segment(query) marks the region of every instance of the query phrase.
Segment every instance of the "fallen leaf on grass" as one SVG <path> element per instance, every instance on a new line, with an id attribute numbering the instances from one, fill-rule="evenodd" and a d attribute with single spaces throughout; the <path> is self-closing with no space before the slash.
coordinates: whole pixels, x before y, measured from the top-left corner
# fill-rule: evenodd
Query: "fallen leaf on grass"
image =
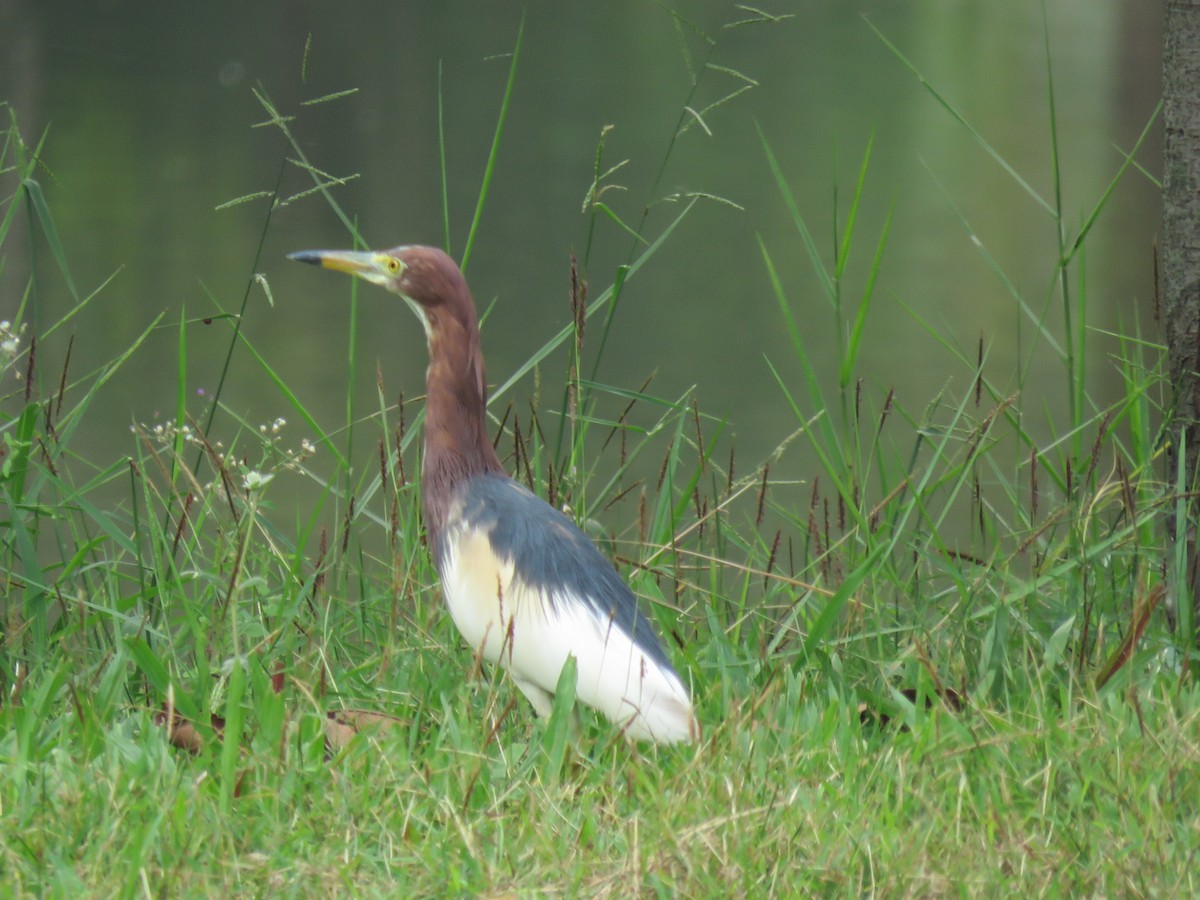
<path id="1" fill-rule="evenodd" d="M 333 751 L 343 749 L 361 731 L 376 725 L 381 731 L 403 722 L 397 716 L 364 710 L 344 709 L 327 712 L 325 728 L 326 752 L 328 757 Z"/>
<path id="2" fill-rule="evenodd" d="M 162 709 L 154 717 L 156 724 L 166 727 L 169 742 L 176 747 L 197 755 L 203 747 L 203 738 L 198 728 L 184 717 L 168 702 L 164 702 Z M 226 723 L 222 717 L 211 715 L 211 729 L 219 741 L 222 737 Z"/>
<path id="3" fill-rule="evenodd" d="M 325 753 L 327 760 L 336 751 L 344 749 L 357 734 L 367 728 L 377 727 L 382 731 L 403 722 L 400 718 L 388 714 L 358 709 L 341 709 L 325 713 Z M 168 739 L 172 745 L 194 755 L 199 753 L 203 747 L 203 735 L 197 726 L 185 718 L 167 702 L 154 716 L 156 724 L 166 727 Z M 211 729 L 218 741 L 223 739 L 225 722 L 222 717 L 211 715 Z"/>

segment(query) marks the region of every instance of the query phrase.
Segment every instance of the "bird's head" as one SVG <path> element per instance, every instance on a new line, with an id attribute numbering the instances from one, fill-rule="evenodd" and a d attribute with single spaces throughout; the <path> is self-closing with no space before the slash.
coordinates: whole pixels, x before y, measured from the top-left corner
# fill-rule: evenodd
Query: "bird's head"
<path id="1" fill-rule="evenodd" d="M 443 327 L 453 323 L 468 332 L 474 331 L 476 324 L 475 308 L 464 277 L 455 262 L 444 252 L 434 247 L 415 245 L 404 245 L 381 251 L 302 251 L 289 254 L 290 259 L 350 274 L 382 287 L 400 296 L 420 318 L 430 339 Z"/>

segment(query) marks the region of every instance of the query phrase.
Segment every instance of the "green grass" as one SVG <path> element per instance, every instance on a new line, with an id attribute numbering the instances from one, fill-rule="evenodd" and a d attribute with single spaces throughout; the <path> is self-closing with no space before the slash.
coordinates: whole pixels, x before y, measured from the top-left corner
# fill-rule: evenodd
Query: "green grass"
<path id="1" fill-rule="evenodd" d="M 69 287 L 77 311 L 104 293 L 79 294 L 37 178 L 37 148 L 23 142 L 14 116 L 0 146 L 0 172 L 14 186 L 0 222 L 0 259 L 21 222 L 50 253 L 36 259 L 26 302 L 0 339 L 0 612 L 0 889 L 14 895 L 662 894 L 1195 894 L 1200 747 L 1194 647 L 1168 630 L 1162 613 L 1165 521 L 1193 516 L 1184 477 L 1161 472 L 1162 349 L 1131 328 L 1119 336 L 1125 395 L 1109 407 L 1094 404 L 1083 383 L 1089 334 L 1082 248 L 1113 187 L 1105 187 L 1076 235 L 1066 227 L 1061 196 L 1040 202 L 1059 261 L 1049 299 L 1011 295 L 1037 341 L 1060 352 L 1070 417 L 1047 443 L 1033 438 L 1023 373 L 986 377 L 989 346 L 943 345 L 972 383 L 964 396 L 938 395 L 917 411 L 863 388 L 856 374 L 889 231 L 866 235 L 856 213 L 870 185 L 871 145 L 863 149 L 846 220 L 813 230 L 763 132 L 761 165 L 773 175 L 797 233 L 761 235 L 762 263 L 794 350 L 776 369 L 783 441 L 806 441 L 820 463 L 796 505 L 771 475 L 771 461 L 739 461 L 722 422 L 703 413 L 702 397 L 658 397 L 649 385 L 605 385 L 590 377 L 609 330 L 583 340 L 587 317 L 611 323 L 624 286 L 671 240 L 700 195 L 655 229 L 600 199 L 613 173 L 597 150 L 588 234 L 609 226 L 631 236 L 628 264 L 574 296 L 575 319 L 493 392 L 498 444 L 511 472 L 557 505 L 567 505 L 652 607 L 670 651 L 693 688 L 705 738 L 696 748 L 632 747 L 564 691 L 543 723 L 502 675 L 477 664 L 445 615 L 418 528 L 419 404 L 396 405 L 394 386 L 344 401 L 345 421 L 322 423 L 239 328 L 243 310 L 202 316 L 229 327 L 228 356 L 246 354 L 294 424 L 243 422 L 216 397 L 207 419 L 188 406 L 190 312 L 154 321 L 104 368 L 80 375 L 44 370 L 39 360 L 64 357 L 70 316 L 35 335 L 21 325 L 51 278 Z M 89 459 L 83 413 L 153 330 L 169 329 L 178 346 L 172 415 L 133 434 L 126 459 Z M 816 371 L 793 313 L 803 288 L 783 283 L 773 262 L 781 253 L 806 254 L 842 341 L 836 373 Z M 272 492 L 295 478 L 311 481 L 317 501 L 290 519 L 273 509 Z M 329 712 L 369 709 L 394 717 L 332 741 Z M 474 219 L 479 220 L 519 66 L 515 51 Z M 290 151 L 353 232 L 324 175 L 294 142 Z M 163 721 L 167 706 L 195 731 L 195 753 L 176 747 Z M 845 295 L 850 259 L 867 259 L 860 296 Z M 273 123 L 291 138 L 290 121 L 259 93 Z M 979 134 L 930 87 L 933 97 L 982 144 Z M 378 463 L 351 470 L 366 441 Z M 550 368 L 558 347 L 569 349 L 566 372 Z"/>

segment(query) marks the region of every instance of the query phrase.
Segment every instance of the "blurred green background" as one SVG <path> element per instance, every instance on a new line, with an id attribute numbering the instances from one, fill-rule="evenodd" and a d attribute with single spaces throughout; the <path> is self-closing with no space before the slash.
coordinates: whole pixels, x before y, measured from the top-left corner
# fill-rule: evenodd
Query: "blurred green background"
<path id="1" fill-rule="evenodd" d="M 786 21 L 725 27 L 756 15 L 731 3 L 270 2 L 198 4 L 0 0 L 0 99 L 9 100 L 29 143 L 48 127 L 42 180 L 81 293 L 114 279 L 76 320 L 72 370 L 82 374 L 116 355 L 161 310 L 198 316 L 239 308 L 268 210 L 263 199 L 216 209 L 236 197 L 272 189 L 282 165 L 285 197 L 311 186 L 277 129 L 252 127 L 267 117 L 251 92 L 258 85 L 286 113 L 312 164 L 336 176 L 360 175 L 334 192 L 372 246 L 443 241 L 438 131 L 439 76 L 444 111 L 452 253 L 462 253 L 523 14 L 525 31 L 513 100 L 468 276 L 480 307 L 496 301 L 483 335 L 491 382 L 498 383 L 569 320 L 568 258 L 586 247 L 589 218 L 582 212 L 602 128 L 609 125 L 604 166 L 627 160 L 604 199 L 631 225 L 650 201 L 650 237 L 679 211 L 675 195 L 708 192 L 740 206 L 702 200 L 664 249 L 626 288 L 597 377 L 627 389 L 658 373 L 651 391 L 672 398 L 696 384 L 701 410 L 730 419 L 747 470 L 795 427 L 764 357 L 799 385 L 800 376 L 758 247 L 758 234 L 769 248 L 818 365 L 834 384 L 833 319 L 767 163 L 756 126 L 766 135 L 828 262 L 869 140 L 875 141 L 846 289 L 852 299 L 861 291 L 888 207 L 894 216 L 862 352 L 865 386 L 919 412 L 943 387 L 962 397 L 972 378 L 905 307 L 973 355 L 980 336 L 988 343 L 988 373 L 1003 385 L 1030 351 L 1032 329 L 960 220 L 960 215 L 1027 301 L 1061 327 L 1055 292 L 1056 223 L 922 86 L 863 20 L 868 18 L 1039 194 L 1054 197 L 1043 6 L 1038 0 L 822 0 L 765 6 Z M 1153 112 L 1160 90 L 1160 2 L 1046 0 L 1067 230 L 1078 231 Z M 283 260 L 290 250 L 349 246 L 350 236 L 318 196 L 276 210 L 259 267 L 272 289 L 273 307 L 256 291 L 243 327 L 288 385 L 323 423 L 344 416 L 349 284 Z M 1152 248 L 1160 216 L 1159 191 L 1144 173 L 1129 172 L 1096 226 L 1084 263 L 1090 325 L 1088 388 L 1099 405 L 1122 393 L 1103 330 L 1140 326 L 1154 336 Z M 171 411 L 178 330 L 169 323 L 125 367 L 89 412 L 90 448 L 100 460 L 128 453 L 130 423 L 159 421 Z M 363 291 L 358 356 L 363 406 L 373 406 L 376 359 L 390 391 L 421 394 L 426 356 L 420 328 L 403 305 L 377 291 Z M 74 305 L 43 245 L 14 239 L 0 275 L 0 317 L 11 318 L 34 264 L 42 274 L 33 317 L 44 326 Z M 253 423 L 289 414 L 283 400 L 240 352 L 223 400 Z M 229 333 L 219 324 L 189 329 L 189 376 L 198 414 L 220 373 Z M 631 238 L 601 218 L 585 272 L 597 294 L 629 258 Z M 1031 389 L 1045 391 L 1046 420 L 1066 419 L 1063 364 L 1042 347 L 1029 360 Z M 753 80 L 751 89 L 710 111 L 669 148 L 686 104 L 700 110 Z M 1162 143 L 1155 131 L 1137 161 L 1157 177 Z M 63 341 L 45 347 L 38 363 L 56 374 L 66 348 Z M 798 443 L 782 464 L 802 477 L 809 466 Z M 302 101 L 354 88 L 353 95 L 313 107 Z M 557 385 L 566 362 L 544 370 Z"/>

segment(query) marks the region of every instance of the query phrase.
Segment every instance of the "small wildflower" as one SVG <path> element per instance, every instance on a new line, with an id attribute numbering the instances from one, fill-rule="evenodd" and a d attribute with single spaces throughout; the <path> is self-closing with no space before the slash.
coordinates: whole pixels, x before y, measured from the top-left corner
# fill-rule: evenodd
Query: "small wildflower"
<path id="1" fill-rule="evenodd" d="M 244 473 L 243 480 L 243 486 L 246 491 L 253 491 L 260 490 L 274 478 L 274 473 L 263 473 L 253 470 L 248 470 Z"/>
<path id="2" fill-rule="evenodd" d="M 21 336 L 26 330 L 26 324 L 22 324 L 18 329 L 14 329 L 10 320 L 0 320 L 0 362 L 6 365 L 14 360 L 21 353 Z"/>

